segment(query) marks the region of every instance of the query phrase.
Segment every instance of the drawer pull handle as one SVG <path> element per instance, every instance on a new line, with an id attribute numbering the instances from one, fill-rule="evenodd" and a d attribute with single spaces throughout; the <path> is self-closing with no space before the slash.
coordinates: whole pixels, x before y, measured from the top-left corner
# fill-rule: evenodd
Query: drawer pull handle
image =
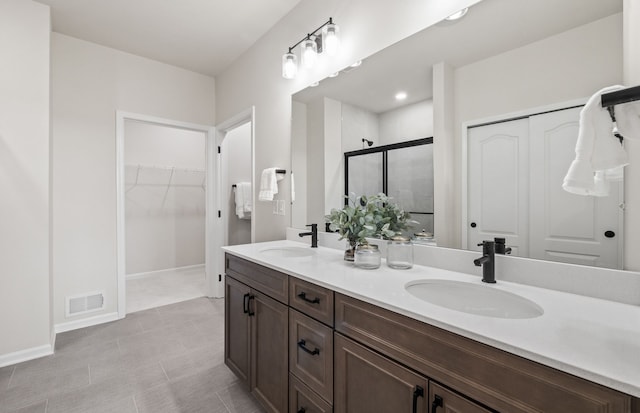
<path id="1" fill-rule="evenodd" d="M 317 348 L 313 349 L 315 350 L 310 350 L 310 349 L 306 347 L 306 341 L 301 339 L 297 344 L 302 350 L 311 355 L 316 355 L 320 354 L 320 350 Z"/>
<path id="2" fill-rule="evenodd" d="M 249 293 L 245 293 L 243 297 L 243 313 L 246 314 L 249 312 L 249 308 L 248 307 L 250 295 Z"/>
<path id="3" fill-rule="evenodd" d="M 255 297 L 254 295 L 250 295 L 248 298 L 247 303 L 247 310 L 248 316 L 254 316 L 255 314 L 255 312 L 251 310 L 251 301 L 255 299 Z"/>
<path id="4" fill-rule="evenodd" d="M 420 386 L 416 385 L 413 394 L 413 407 L 412 411 L 413 413 L 417 413 L 418 412 L 418 408 L 417 403 L 418 397 L 424 397 L 424 389 Z"/>
<path id="5" fill-rule="evenodd" d="M 435 395 L 432 405 L 431 413 L 436 413 L 438 407 L 443 407 L 443 399 L 441 396 L 437 395 Z"/>
<path id="6" fill-rule="evenodd" d="M 320 299 L 317 297 L 316 297 L 312 299 L 308 299 L 305 292 L 302 292 L 298 294 L 298 297 L 307 302 L 311 304 L 318 304 L 320 303 Z"/>

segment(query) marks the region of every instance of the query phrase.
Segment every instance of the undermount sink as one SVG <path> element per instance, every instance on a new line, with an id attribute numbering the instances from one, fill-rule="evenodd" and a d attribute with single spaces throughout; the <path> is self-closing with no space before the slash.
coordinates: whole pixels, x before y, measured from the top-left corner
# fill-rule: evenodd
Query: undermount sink
<path id="1" fill-rule="evenodd" d="M 534 318 L 542 315 L 544 311 L 538 304 L 516 294 L 496 289 L 490 286 L 450 280 L 435 279 L 433 280 L 421 280 L 408 283 L 405 288 L 410 294 L 424 301 L 446 308 L 471 314 L 498 318 L 515 319 L 521 319 Z"/>
<path id="2" fill-rule="evenodd" d="M 309 247 L 299 247 L 292 246 L 288 247 L 277 247 L 267 248 L 260 250 L 261 253 L 272 257 L 289 258 L 307 257 L 313 255 L 314 251 Z"/>

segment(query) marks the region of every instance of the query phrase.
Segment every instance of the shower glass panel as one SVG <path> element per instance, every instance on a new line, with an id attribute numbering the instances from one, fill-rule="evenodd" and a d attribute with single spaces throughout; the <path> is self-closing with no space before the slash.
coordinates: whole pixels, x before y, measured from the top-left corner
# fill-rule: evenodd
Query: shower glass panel
<path id="1" fill-rule="evenodd" d="M 348 193 L 352 193 L 358 196 L 364 195 L 368 196 L 377 194 L 383 191 L 383 152 L 369 153 L 354 157 L 349 160 L 348 168 L 349 168 L 347 185 Z"/>
<path id="2" fill-rule="evenodd" d="M 406 211 L 410 212 L 413 219 L 419 222 L 426 231 L 433 233 L 433 145 L 426 144 L 412 147 L 395 149 L 387 151 L 387 193 Z"/>
<path id="3" fill-rule="evenodd" d="M 434 219 L 433 208 L 433 138 L 425 138 L 415 140 L 345 153 L 345 193 L 351 196 L 372 195 L 382 192 L 388 195 L 406 211 L 410 212 L 412 219 L 420 223 L 420 228 L 413 228 L 412 232 L 423 229 L 433 234 Z"/>

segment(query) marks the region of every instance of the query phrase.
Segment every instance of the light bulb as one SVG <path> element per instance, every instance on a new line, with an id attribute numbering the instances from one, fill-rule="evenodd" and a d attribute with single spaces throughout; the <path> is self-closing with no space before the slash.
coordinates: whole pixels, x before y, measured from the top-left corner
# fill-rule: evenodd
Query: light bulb
<path id="1" fill-rule="evenodd" d="M 323 44 L 324 51 L 326 51 L 328 55 L 333 56 L 337 54 L 339 49 L 340 44 L 340 40 L 338 35 L 339 31 L 339 27 L 333 23 L 329 23 L 323 27 Z"/>
<path id="2" fill-rule="evenodd" d="M 282 76 L 286 79 L 293 79 L 296 77 L 298 69 L 297 56 L 290 51 L 284 54 L 282 58 Z"/>
<path id="3" fill-rule="evenodd" d="M 315 40 L 315 36 L 308 36 L 302 44 L 302 65 L 306 68 L 312 68 L 316 62 L 317 56 L 317 46 Z"/>

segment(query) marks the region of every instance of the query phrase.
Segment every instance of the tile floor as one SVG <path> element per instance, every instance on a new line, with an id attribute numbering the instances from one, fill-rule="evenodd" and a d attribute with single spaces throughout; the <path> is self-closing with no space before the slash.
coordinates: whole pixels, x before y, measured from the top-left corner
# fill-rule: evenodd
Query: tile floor
<path id="1" fill-rule="evenodd" d="M 246 389 L 223 363 L 224 303 L 222 299 L 197 298 L 192 300 L 129 314 L 125 319 L 59 334 L 54 355 L 6 367 L 0 369 L 0 413 L 185 413 L 189 412 L 230 413 L 250 413 L 263 411 Z"/>
<path id="2" fill-rule="evenodd" d="M 170 270 L 150 274 L 147 276 L 127 280 L 126 284 L 127 314 L 156 307 L 170 304 L 205 296 L 207 296 L 205 271 L 203 265 L 198 267 Z"/>

